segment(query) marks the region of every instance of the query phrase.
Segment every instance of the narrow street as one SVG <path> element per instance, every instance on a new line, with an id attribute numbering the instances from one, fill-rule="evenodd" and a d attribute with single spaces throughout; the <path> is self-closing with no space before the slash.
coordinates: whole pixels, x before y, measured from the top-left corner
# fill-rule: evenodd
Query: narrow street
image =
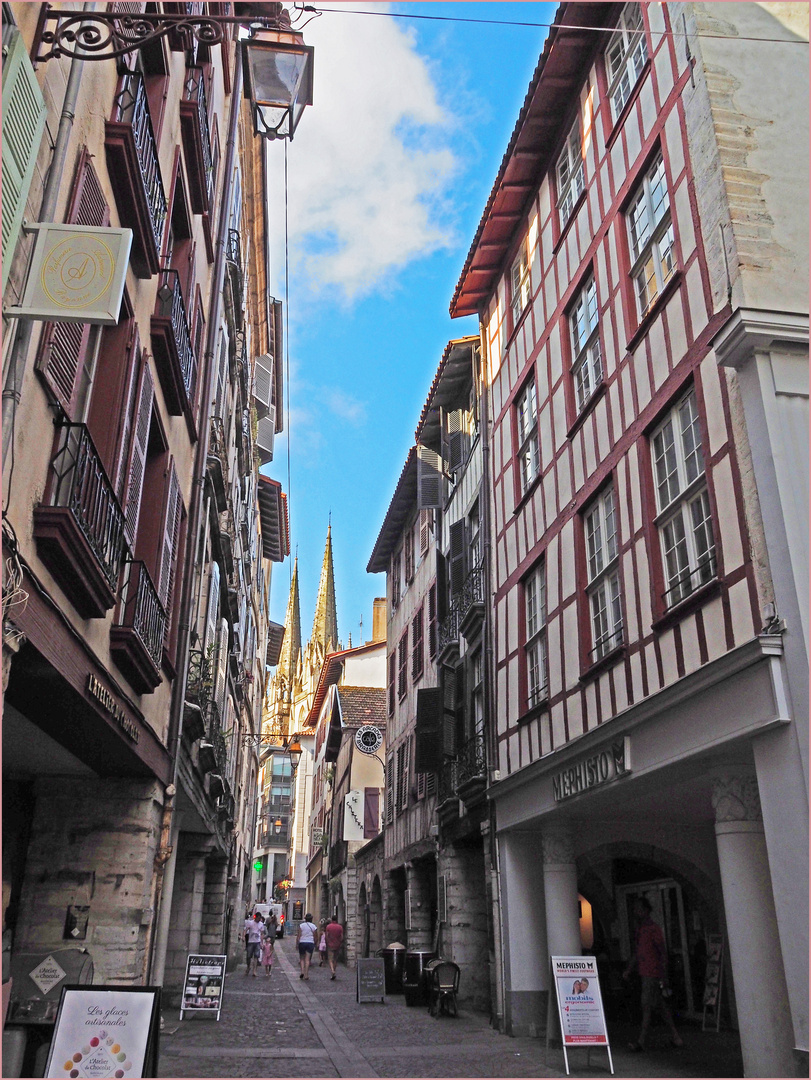
<path id="1" fill-rule="evenodd" d="M 220 1023 L 207 1016 L 188 1016 L 180 1023 L 177 1011 L 164 1011 L 165 1029 L 161 1037 L 159 1077 L 556 1077 L 566 1075 L 561 1049 L 550 1049 L 548 1066 L 543 1041 L 507 1038 L 492 1030 L 486 1016 L 461 1009 L 458 1018 L 432 1018 L 425 1008 L 407 1007 L 401 995 L 388 995 L 384 1004 L 357 1004 L 354 973 L 341 966 L 336 981 L 330 980 L 328 967 L 312 966 L 309 981 L 300 981 L 294 941 L 278 941 L 272 977 L 246 978 L 243 966 L 227 977 Z M 721 1077 L 741 1075 L 736 1039 L 729 1033 L 705 1033 L 689 1028 L 683 1032 L 685 1046 L 679 1050 L 665 1049 L 663 1032 L 647 1054 L 635 1055 L 626 1049 L 634 1030 L 623 1025 L 610 1029 L 615 1075 L 625 1077 Z M 605 1052 L 581 1050 L 570 1053 L 571 1076 L 610 1076 Z"/>

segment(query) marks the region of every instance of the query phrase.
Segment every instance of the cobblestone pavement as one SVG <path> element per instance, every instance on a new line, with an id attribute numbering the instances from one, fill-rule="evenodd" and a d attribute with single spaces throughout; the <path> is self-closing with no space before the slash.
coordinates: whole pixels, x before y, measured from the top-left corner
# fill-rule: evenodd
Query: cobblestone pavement
<path id="1" fill-rule="evenodd" d="M 358 1077 L 565 1077 L 562 1050 L 552 1048 L 547 1057 L 544 1043 L 537 1039 L 512 1039 L 493 1031 L 486 1016 L 461 1008 L 458 1017 L 431 1018 L 426 1008 L 407 1007 L 402 995 L 388 995 L 384 1003 L 356 1003 L 354 972 L 340 967 L 336 981 L 329 980 L 329 968 L 314 965 L 306 982 L 299 979 L 294 940 L 278 941 L 272 978 L 244 976 L 244 966 L 227 976 L 220 1022 L 209 1016 L 187 1014 L 181 1023 L 177 1011 L 164 1011 L 165 1028 L 161 1038 L 159 1078 L 245 1077 Z M 736 1041 L 728 1032 L 713 1036 L 694 1030 L 684 1030 L 685 1046 L 678 1050 L 655 1047 L 643 1055 L 634 1055 L 625 1048 L 634 1031 L 622 1028 L 610 1032 L 615 1075 L 631 1077 L 728 1077 L 742 1075 Z M 583 1077 L 610 1076 L 604 1050 L 570 1052 L 571 1075 Z"/>

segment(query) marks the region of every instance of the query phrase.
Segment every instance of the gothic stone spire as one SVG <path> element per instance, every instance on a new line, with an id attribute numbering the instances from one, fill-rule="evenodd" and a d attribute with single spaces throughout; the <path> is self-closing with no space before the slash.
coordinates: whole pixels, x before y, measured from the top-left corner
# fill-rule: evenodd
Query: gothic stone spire
<path id="1" fill-rule="evenodd" d="M 320 645 L 323 651 L 322 655 L 335 650 L 338 644 L 337 623 L 331 531 L 331 522 L 328 530 L 316 605 L 311 641 Z"/>

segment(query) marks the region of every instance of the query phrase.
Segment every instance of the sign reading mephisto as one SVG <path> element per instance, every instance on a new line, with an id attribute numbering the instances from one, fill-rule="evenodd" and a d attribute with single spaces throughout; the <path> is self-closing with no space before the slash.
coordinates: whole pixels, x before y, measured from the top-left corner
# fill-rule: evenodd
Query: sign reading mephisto
<path id="1" fill-rule="evenodd" d="M 554 774 L 552 778 L 554 797 L 556 802 L 562 801 L 590 790 L 611 783 L 631 772 L 630 737 L 624 736 L 590 755 L 577 759 L 574 763 Z"/>

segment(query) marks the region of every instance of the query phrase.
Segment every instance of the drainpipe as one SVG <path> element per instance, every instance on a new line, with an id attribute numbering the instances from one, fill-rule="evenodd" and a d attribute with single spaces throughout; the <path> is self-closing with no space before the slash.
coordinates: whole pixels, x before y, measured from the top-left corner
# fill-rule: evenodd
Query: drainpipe
<path id="1" fill-rule="evenodd" d="M 196 556 L 199 548 L 207 462 L 214 381 L 216 373 L 215 359 L 219 325 L 221 316 L 230 206 L 233 192 L 233 177 L 242 84 L 242 50 L 237 46 L 232 84 L 228 136 L 224 166 L 225 178 L 216 248 L 202 377 L 203 388 L 201 426 L 195 457 L 192 494 L 189 515 L 179 618 L 180 649 L 172 699 L 168 748 L 173 760 L 173 787 L 177 789 L 184 705 L 186 693 L 197 565 Z M 174 830 L 175 843 L 179 831 L 174 826 L 174 798 L 169 798 L 165 805 L 160 848 L 156 856 L 157 891 L 155 908 L 157 927 L 150 951 L 150 984 L 163 984 L 168 937 L 172 887 L 165 879 L 169 866 L 174 877 L 175 859 L 170 859 L 175 844 L 169 844 Z"/>
<path id="2" fill-rule="evenodd" d="M 491 584 L 492 553 L 490 483 L 490 395 L 491 380 L 485 326 L 480 321 L 480 365 L 482 389 L 480 397 L 481 419 L 480 425 L 482 452 L 482 498 L 480 502 L 484 509 L 482 516 L 482 541 L 488 597 L 493 595 Z M 489 843 L 496 999 L 495 1018 L 497 1030 L 503 1030 L 504 1012 L 503 957 L 501 937 L 501 889 L 498 862 L 498 840 L 496 830 L 496 815 L 492 801 L 488 800 L 489 814 Z M 488 739 L 486 758 L 488 769 L 488 787 L 490 780 L 490 770 L 498 766 L 498 747 L 493 686 L 493 606 L 488 602 L 484 606 L 484 653 L 483 676 Z"/>
<path id="3" fill-rule="evenodd" d="M 52 222 L 56 210 L 76 109 L 84 60 L 75 57 L 71 62 L 54 149 L 44 187 L 38 222 Z M 6 462 L 11 444 L 14 415 L 19 404 L 26 363 L 35 322 L 30 319 L 20 319 L 17 323 L 14 341 L 12 345 L 2 396 L 2 458 Z M 84 3 L 83 10 L 89 12 L 95 8 L 95 2 Z"/>

